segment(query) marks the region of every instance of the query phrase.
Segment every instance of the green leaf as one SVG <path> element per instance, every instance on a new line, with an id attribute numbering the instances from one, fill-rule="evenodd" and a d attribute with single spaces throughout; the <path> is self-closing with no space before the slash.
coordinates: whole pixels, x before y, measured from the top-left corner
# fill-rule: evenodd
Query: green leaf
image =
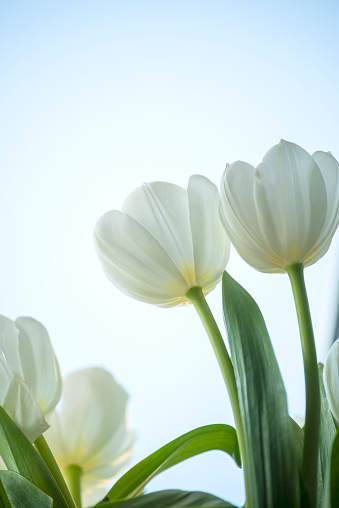
<path id="1" fill-rule="evenodd" d="M 59 488 L 49 470 L 43 460 L 30 442 L 7 414 L 4 409 L 0 405 L 0 453 L 8 470 L 18 473 L 28 480 L 54 500 L 56 508 L 67 508 L 67 505 Z"/>
<path id="2" fill-rule="evenodd" d="M 301 470 L 302 462 L 303 449 L 304 439 L 304 433 L 303 429 L 299 426 L 297 422 L 291 418 L 290 419 L 290 420 L 292 431 L 293 440 L 294 444 L 295 456 L 299 470 Z"/>
<path id="3" fill-rule="evenodd" d="M 326 395 L 323 379 L 323 364 L 318 364 L 321 403 L 320 424 L 320 432 L 319 449 L 320 453 L 319 458 L 319 486 L 318 488 L 319 498 L 321 498 L 323 493 L 323 487 L 326 483 L 333 442 L 337 432 L 335 426 Z"/>
<path id="4" fill-rule="evenodd" d="M 6 491 L 0 479 L 0 506 L 3 508 L 12 508 L 11 504 L 6 493 Z"/>
<path id="5" fill-rule="evenodd" d="M 333 442 L 330 465 L 326 479 L 324 498 L 322 506 L 324 508 L 339 508 L 339 433 L 337 433 Z"/>
<path id="6" fill-rule="evenodd" d="M 252 297 L 229 275 L 225 272 L 223 278 L 223 304 L 224 316 L 237 385 L 241 415 L 243 423 L 245 444 L 247 456 L 247 471 L 249 483 L 248 501 L 250 506 L 264 508 L 300 507 L 299 495 L 299 473 L 296 464 L 291 424 L 287 409 L 286 395 L 278 366 L 262 314 Z"/>
<path id="7" fill-rule="evenodd" d="M 240 465 L 239 451 L 235 429 L 227 425 L 220 424 L 204 426 L 189 432 L 170 442 L 137 464 L 121 477 L 112 488 L 108 494 L 109 501 L 116 501 L 131 498 L 141 493 L 148 482 L 158 474 L 175 465 L 189 458 L 210 450 L 220 450 L 225 452 L 232 456 L 237 464 Z"/>
<path id="8" fill-rule="evenodd" d="M 9 508 L 13 507 L 18 508 L 52 508 L 53 504 L 53 500 L 47 495 L 26 479 L 17 473 L 10 471 L 0 471 L 0 481 L 3 488 L 0 492 L 1 507 L 5 508 Z"/>
<path id="9" fill-rule="evenodd" d="M 225 507 L 236 508 L 235 506 L 210 494 L 201 492 L 189 492 L 177 490 L 168 490 L 148 494 L 124 501 L 121 501 L 117 503 L 101 503 L 95 506 L 98 508 L 168 508 L 201 507 L 206 507 L 210 508 L 215 507 Z"/>
<path id="10" fill-rule="evenodd" d="M 309 491 L 306 488 L 305 484 L 301 475 L 302 463 L 303 454 L 304 436 L 304 432 L 302 428 L 290 417 L 294 446 L 295 456 L 298 469 L 300 473 L 300 491 L 301 507 L 307 507 L 311 506 L 310 497 Z M 321 481 L 319 470 L 318 472 L 318 488 Z M 319 487 L 317 492 L 319 495 Z"/>

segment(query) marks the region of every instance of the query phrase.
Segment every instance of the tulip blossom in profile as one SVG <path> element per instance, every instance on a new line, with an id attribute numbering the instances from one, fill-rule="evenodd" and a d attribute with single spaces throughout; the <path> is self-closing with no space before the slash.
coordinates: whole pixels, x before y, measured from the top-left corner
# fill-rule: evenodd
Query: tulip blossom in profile
<path id="1" fill-rule="evenodd" d="M 126 405 L 128 397 L 123 388 L 116 382 L 111 374 L 102 368 L 87 368 L 71 374 L 64 381 L 63 395 L 60 410 L 53 413 L 50 422 L 51 427 L 46 434 L 46 439 L 62 472 L 68 480 L 74 499 L 81 496 L 82 504 L 86 507 L 98 502 L 103 498 L 107 491 L 107 486 L 130 458 L 134 436 L 126 427 Z M 72 491 L 74 477 L 78 477 L 76 482 L 80 487 L 81 493 Z"/>
<path id="2" fill-rule="evenodd" d="M 60 399 L 62 383 L 58 363 L 53 351 L 48 334 L 43 325 L 31 318 L 25 317 L 18 318 L 15 322 L 3 316 L 0 316 L 0 403 L 8 414 L 31 442 L 35 441 L 49 426 L 46 419 L 54 409 Z"/>
<path id="3" fill-rule="evenodd" d="M 335 420 L 339 425 L 339 339 L 334 342 L 327 355 L 324 366 L 323 374 L 323 378 L 326 394 L 331 411 Z"/>
<path id="4" fill-rule="evenodd" d="M 296 144 L 281 140 L 279 144 L 270 149 L 256 168 L 244 162 L 239 161 L 227 166 L 221 181 L 221 199 L 220 216 L 228 236 L 243 259 L 255 268 L 264 272 L 285 272 L 287 267 L 299 263 L 306 267 L 313 264 L 326 253 L 338 224 L 339 216 L 339 164 L 329 152 L 315 152 L 312 156 Z"/>
<path id="5" fill-rule="evenodd" d="M 108 212 L 99 219 L 95 228 L 94 235 L 95 246 L 106 275 L 121 291 L 138 300 L 164 307 L 168 307 L 188 303 L 187 292 L 193 287 L 201 287 L 205 295 L 209 293 L 221 279 L 229 256 L 230 243 L 221 224 L 218 211 L 219 201 L 219 194 L 216 186 L 203 176 L 194 175 L 189 180 L 187 190 L 173 184 L 161 182 L 146 184 L 132 192 L 123 205 L 121 212 L 115 210 Z"/>

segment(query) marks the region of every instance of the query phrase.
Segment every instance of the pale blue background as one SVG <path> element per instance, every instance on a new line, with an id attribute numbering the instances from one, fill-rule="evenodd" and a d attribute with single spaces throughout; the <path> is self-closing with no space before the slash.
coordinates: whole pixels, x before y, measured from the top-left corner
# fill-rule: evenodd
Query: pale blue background
<path id="1" fill-rule="evenodd" d="M 102 365 L 110 369 L 130 394 L 129 418 L 138 435 L 131 465 L 171 439 L 200 425 L 219 422 L 232 423 L 230 408 L 214 356 L 193 308 L 160 309 L 132 300 L 118 292 L 103 276 L 91 242 L 95 221 L 107 210 L 120 207 L 127 194 L 144 181 L 163 180 L 186 186 L 190 174 L 203 173 L 218 185 L 226 162 L 241 159 L 256 165 L 267 150 L 282 138 L 296 142 L 309 151 L 329 150 L 339 158 L 338 95 L 338 3 L 334 1 L 311 2 L 199 1 L 18 1 L 0 2 L 1 99 L 0 270 L 0 312 L 13 319 L 19 315 L 31 315 L 46 325 L 64 373 L 90 365 Z M 297 326 L 287 277 L 258 274 L 232 253 L 228 271 L 254 295 L 264 313 L 286 385 L 291 415 L 303 415 L 303 376 Z M 219 452 L 202 455 L 161 475 L 149 485 L 150 490 L 174 488 L 207 490 L 240 505 L 244 500 L 241 473 L 227 456 Z M 326 257 L 306 272 L 320 359 L 324 358 L 331 335 L 336 298 L 338 249 L 334 245 Z M 208 297 L 222 328 L 220 286 Z"/>

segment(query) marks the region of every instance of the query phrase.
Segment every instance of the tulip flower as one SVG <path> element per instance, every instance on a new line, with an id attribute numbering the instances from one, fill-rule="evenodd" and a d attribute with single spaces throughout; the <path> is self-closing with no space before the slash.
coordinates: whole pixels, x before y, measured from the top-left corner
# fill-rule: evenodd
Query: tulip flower
<path id="1" fill-rule="evenodd" d="M 163 307 L 168 307 L 188 303 L 187 292 L 193 287 L 202 287 L 204 294 L 209 293 L 219 282 L 229 257 L 230 244 L 221 224 L 218 213 L 219 195 L 217 188 L 206 177 L 194 175 L 190 178 L 187 191 L 174 184 L 159 182 L 150 183 L 136 189 L 127 199 L 123 205 L 121 212 L 115 210 L 108 212 L 100 218 L 95 227 L 94 236 L 95 246 L 106 275 L 121 291 L 136 299 Z"/>
<path id="2" fill-rule="evenodd" d="M 339 164 L 329 152 L 315 152 L 312 156 L 296 144 L 281 140 L 279 144 L 270 149 L 256 168 L 244 162 L 236 162 L 227 166 L 221 181 L 221 198 L 220 217 L 227 233 L 239 254 L 244 260 L 258 270 L 265 272 L 284 272 L 288 266 L 299 263 L 305 266 L 311 265 L 324 255 L 328 249 L 339 220 Z"/>
<path id="3" fill-rule="evenodd" d="M 78 505 L 81 505 L 80 497 L 84 506 L 89 506 L 101 500 L 107 492 L 106 486 L 127 462 L 130 458 L 134 434 L 126 429 L 126 405 L 128 397 L 123 388 L 116 382 L 111 374 L 102 368 L 87 368 L 71 374 L 64 381 L 63 395 L 60 410 L 53 413 L 50 422 L 51 427 L 46 434 L 46 439 L 62 472 L 68 480 L 70 489 Z"/>
<path id="4" fill-rule="evenodd" d="M 339 425 L 339 339 L 334 342 L 326 357 L 324 367 L 323 374 L 323 378 L 326 394 L 331 411 L 335 420 Z"/>
<path id="5" fill-rule="evenodd" d="M 32 318 L 24 317 L 19 318 L 14 322 L 4 316 L 0 316 L 0 402 L 8 414 L 31 442 L 35 441 L 49 426 L 46 420 L 57 404 L 61 395 L 61 377 L 57 360 L 54 354 L 47 331 L 42 324 Z"/>

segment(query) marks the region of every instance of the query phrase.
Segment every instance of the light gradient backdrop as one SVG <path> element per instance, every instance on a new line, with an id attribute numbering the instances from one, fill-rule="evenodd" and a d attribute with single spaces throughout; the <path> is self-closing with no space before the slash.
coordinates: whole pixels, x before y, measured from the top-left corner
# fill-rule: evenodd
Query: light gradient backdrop
<path id="1" fill-rule="evenodd" d="M 105 279 L 93 248 L 92 233 L 96 220 L 109 209 L 119 208 L 127 194 L 145 181 L 162 180 L 185 186 L 191 173 L 204 174 L 218 185 L 225 165 L 239 159 L 257 165 L 266 151 L 281 138 L 293 141 L 309 151 L 330 150 L 339 159 L 338 95 L 338 3 L 334 1 L 169 1 L 95 0 L 15 1 L 0 3 L 1 98 L 0 273 L 0 313 L 13 319 L 21 314 L 35 317 L 47 327 L 64 374 L 89 365 L 102 365 L 109 369 L 130 394 L 129 417 L 138 437 L 131 465 L 181 433 L 208 423 L 232 423 L 230 407 L 213 352 L 193 308 L 160 309 L 127 298 Z M 266 319 L 287 389 L 291 415 L 304 415 L 303 376 L 297 325 L 287 277 L 259 274 L 249 267 L 232 251 L 228 271 L 255 297 Z M 176 488 L 209 491 L 239 505 L 244 501 L 241 473 L 226 455 L 216 451 L 190 460 L 157 477 L 149 486 L 149 490 Z M 306 273 L 320 360 L 324 358 L 331 336 L 337 297 L 338 276 L 336 239 L 329 253 Z M 220 286 L 208 298 L 222 329 Z"/>

